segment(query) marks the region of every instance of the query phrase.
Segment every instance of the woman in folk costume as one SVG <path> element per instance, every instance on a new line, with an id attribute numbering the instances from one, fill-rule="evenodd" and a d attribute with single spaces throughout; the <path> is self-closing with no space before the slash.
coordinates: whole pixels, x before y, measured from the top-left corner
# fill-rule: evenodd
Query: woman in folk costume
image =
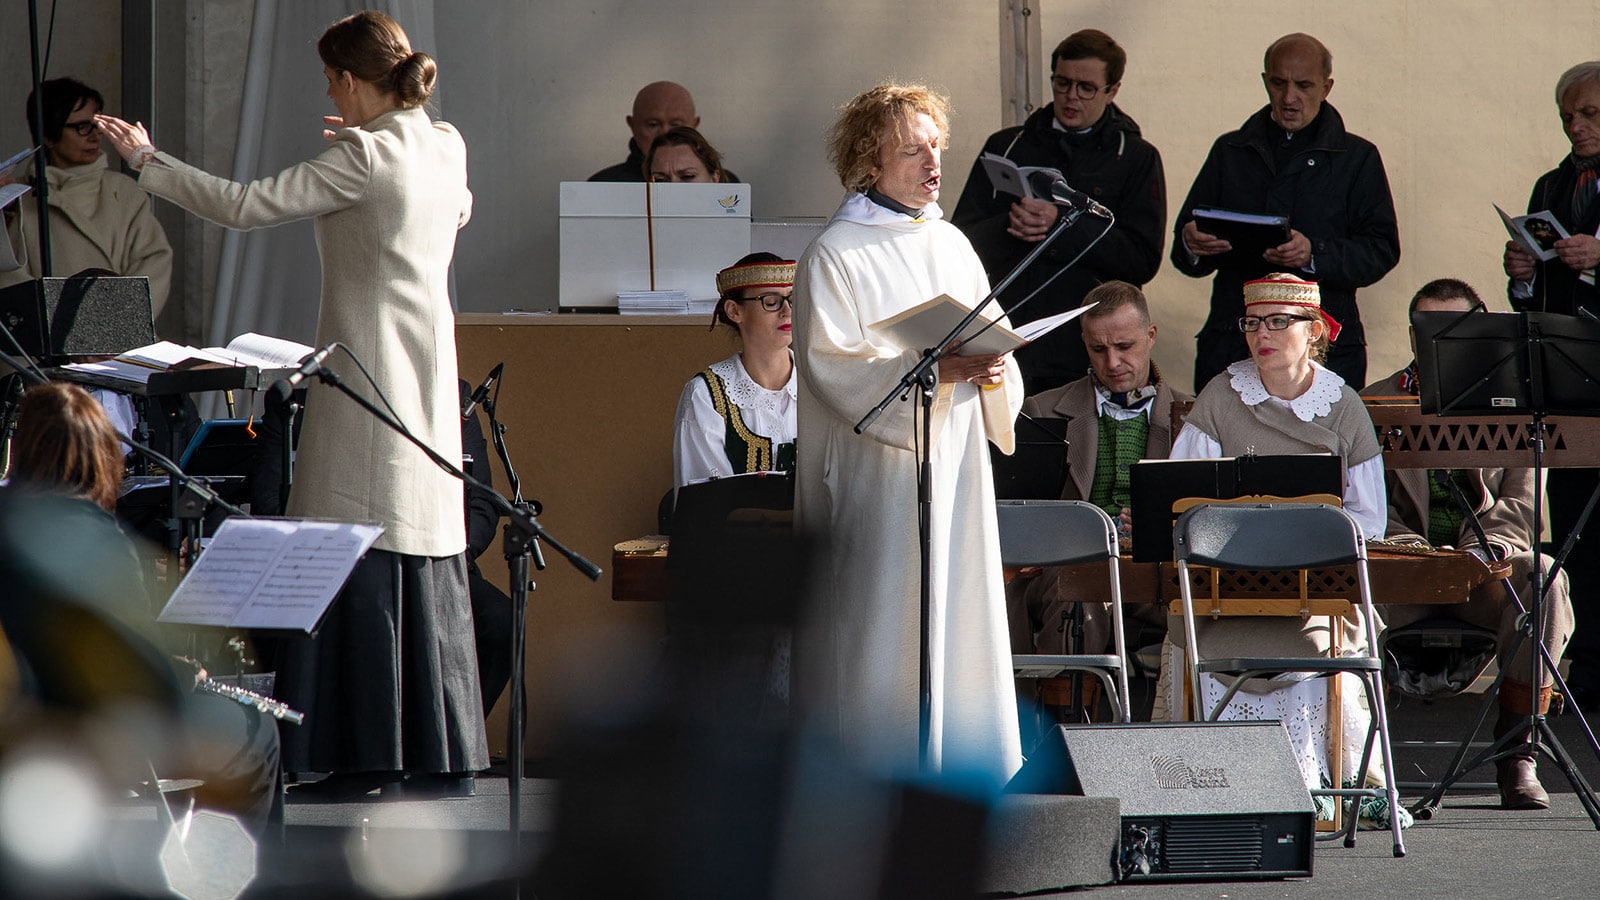
<path id="1" fill-rule="evenodd" d="M 1204 387 L 1172 446 L 1171 459 L 1201 459 L 1259 454 L 1332 453 L 1346 466 L 1342 502 L 1368 539 L 1383 538 L 1388 517 L 1382 460 L 1373 425 L 1358 394 L 1318 361 L 1338 332 L 1338 324 L 1321 308 L 1318 286 L 1286 274 L 1275 274 L 1244 284 L 1245 315 L 1238 320 L 1252 357 L 1233 364 Z M 1222 712 L 1222 719 L 1280 719 L 1287 727 L 1308 788 L 1327 786 L 1331 769 L 1326 759 L 1329 722 L 1326 681 L 1293 674 L 1249 681 Z M 1197 637 L 1207 656 L 1254 655 L 1326 655 L 1331 644 L 1327 618 L 1240 618 L 1197 620 Z M 1169 624 L 1157 699 L 1156 719 L 1183 708 L 1185 657 L 1182 626 Z M 1344 677 L 1342 771 L 1350 774 L 1358 768 L 1370 717 L 1353 676 Z M 1358 617 L 1343 621 L 1339 644 L 1345 653 L 1366 652 L 1364 626 Z M 1201 675 L 1201 690 L 1208 705 L 1219 699 L 1226 686 L 1213 677 Z M 1363 817 L 1386 817 L 1381 799 L 1362 802 Z M 1374 760 L 1373 777 L 1382 778 L 1381 760 Z"/>
<path id="2" fill-rule="evenodd" d="M 916 402 L 894 403 L 861 435 L 852 427 L 920 358 L 924 348 L 898 346 L 872 324 L 945 293 L 974 306 L 989 292 L 983 267 L 964 235 L 944 220 L 938 201 L 948 103 L 920 86 L 883 85 L 848 102 L 829 136 L 830 159 L 849 194 L 799 262 L 795 286 L 795 345 L 800 387 L 796 523 L 821 541 L 808 619 L 796 637 L 796 695 L 808 725 L 870 771 L 908 773 L 918 766 L 920 621 Z M 956 356 L 939 361 L 931 427 L 931 704 L 928 769 L 1004 781 L 1021 763 L 988 444 L 1012 451 L 1012 424 L 1022 401 L 1020 374 L 1008 356 Z"/>
<path id="3" fill-rule="evenodd" d="M 445 459 L 461 458 L 454 319 L 446 282 L 458 229 L 470 216 L 465 144 L 452 125 L 431 120 L 422 107 L 435 87 L 437 67 L 427 54 L 413 52 L 401 27 L 385 14 L 367 11 L 329 26 L 317 46 L 337 116 L 326 117 L 328 146 L 320 155 L 271 177 L 242 185 L 211 176 L 154 149 L 142 127 L 103 116 L 96 121 L 138 172 L 141 187 L 213 222 L 244 230 L 314 217 L 323 275 L 317 343 L 340 342 L 372 375 L 375 391 L 356 367 L 330 355 L 327 366 L 378 405 L 390 404 L 398 418 Z M 386 530 L 352 575 L 315 638 L 290 643 L 280 664 L 279 696 L 307 714 L 306 726 L 286 733 L 286 770 L 335 773 L 315 792 L 330 797 L 355 796 L 405 780 L 408 793 L 467 793 L 473 789 L 471 773 L 488 765 L 463 551 L 466 545 L 462 486 L 419 451 L 331 388 L 317 383 L 309 392 L 288 515 L 380 521 Z"/>
<path id="4" fill-rule="evenodd" d="M 795 262 L 765 252 L 751 253 L 716 276 L 720 296 L 713 324 L 725 323 L 739 335 L 741 351 L 713 364 L 688 381 L 680 397 L 675 418 L 674 457 L 674 485 L 678 487 L 715 478 L 760 471 L 792 471 L 794 467 L 796 423 L 796 385 L 791 340 Z"/>

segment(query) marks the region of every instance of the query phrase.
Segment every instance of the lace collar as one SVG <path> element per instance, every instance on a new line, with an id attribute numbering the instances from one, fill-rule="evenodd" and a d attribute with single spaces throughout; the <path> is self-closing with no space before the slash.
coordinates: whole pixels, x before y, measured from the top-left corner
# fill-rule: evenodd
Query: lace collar
<path id="1" fill-rule="evenodd" d="M 1310 422 L 1317 417 L 1329 415 L 1333 404 L 1341 400 L 1344 381 L 1339 375 L 1312 361 L 1314 376 L 1311 388 L 1291 401 L 1284 401 L 1269 394 L 1260 377 L 1255 361 L 1247 359 L 1231 364 L 1227 370 L 1230 376 L 1230 385 L 1239 395 L 1242 402 L 1248 406 L 1255 406 L 1269 399 L 1289 407 L 1300 421 Z"/>
<path id="2" fill-rule="evenodd" d="M 710 366 L 711 371 L 722 379 L 727 394 L 734 404 L 744 410 L 778 412 L 784 407 L 795 402 L 797 391 L 796 371 L 792 367 L 790 377 L 782 388 L 775 391 L 764 388 L 751 378 L 742 364 L 742 354 L 738 353 Z"/>
<path id="3" fill-rule="evenodd" d="M 832 217 L 833 221 L 845 221 L 867 225 L 900 224 L 916 224 L 938 220 L 943 217 L 942 209 L 935 203 L 931 203 L 921 211 L 922 215 L 920 220 L 893 211 L 871 200 L 863 192 L 853 192 L 843 202 Z"/>

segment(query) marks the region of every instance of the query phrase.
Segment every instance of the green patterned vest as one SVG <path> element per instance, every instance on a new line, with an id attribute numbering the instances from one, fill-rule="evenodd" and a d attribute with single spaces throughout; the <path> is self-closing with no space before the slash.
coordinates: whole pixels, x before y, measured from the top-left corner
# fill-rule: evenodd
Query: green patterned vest
<path id="1" fill-rule="evenodd" d="M 779 443 L 775 449 L 771 438 L 755 434 L 744 423 L 738 407 L 728 397 L 724 380 L 709 367 L 697 374 L 707 386 L 715 410 L 726 423 L 724 443 L 725 452 L 736 474 L 763 471 L 793 471 L 795 463 L 795 442 Z"/>
<path id="2" fill-rule="evenodd" d="M 1131 505 L 1130 480 L 1130 466 L 1144 457 L 1147 445 L 1150 424 L 1148 412 L 1131 419 L 1120 420 L 1102 413 L 1098 416 L 1099 431 L 1094 476 L 1088 500 L 1103 509 L 1114 518 L 1125 508 Z"/>

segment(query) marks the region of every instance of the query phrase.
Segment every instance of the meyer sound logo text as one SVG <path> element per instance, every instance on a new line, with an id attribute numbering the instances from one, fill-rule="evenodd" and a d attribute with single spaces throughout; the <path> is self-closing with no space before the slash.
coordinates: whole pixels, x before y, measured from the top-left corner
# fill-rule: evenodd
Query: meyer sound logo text
<path id="1" fill-rule="evenodd" d="M 1178 790 L 1191 789 L 1228 788 L 1229 784 L 1225 769 L 1221 767 L 1199 767 L 1190 765 L 1182 756 L 1152 755 L 1149 759 L 1158 786 L 1164 789 Z"/>

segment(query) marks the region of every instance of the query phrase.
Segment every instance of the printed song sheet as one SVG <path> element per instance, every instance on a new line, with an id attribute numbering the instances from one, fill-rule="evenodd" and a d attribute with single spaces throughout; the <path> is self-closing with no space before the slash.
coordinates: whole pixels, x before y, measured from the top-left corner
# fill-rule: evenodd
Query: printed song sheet
<path id="1" fill-rule="evenodd" d="M 158 617 L 158 621 L 179 624 L 247 628 L 290 629 L 311 633 L 359 560 L 383 532 L 379 525 L 311 520 L 231 518 L 224 522 Z"/>

